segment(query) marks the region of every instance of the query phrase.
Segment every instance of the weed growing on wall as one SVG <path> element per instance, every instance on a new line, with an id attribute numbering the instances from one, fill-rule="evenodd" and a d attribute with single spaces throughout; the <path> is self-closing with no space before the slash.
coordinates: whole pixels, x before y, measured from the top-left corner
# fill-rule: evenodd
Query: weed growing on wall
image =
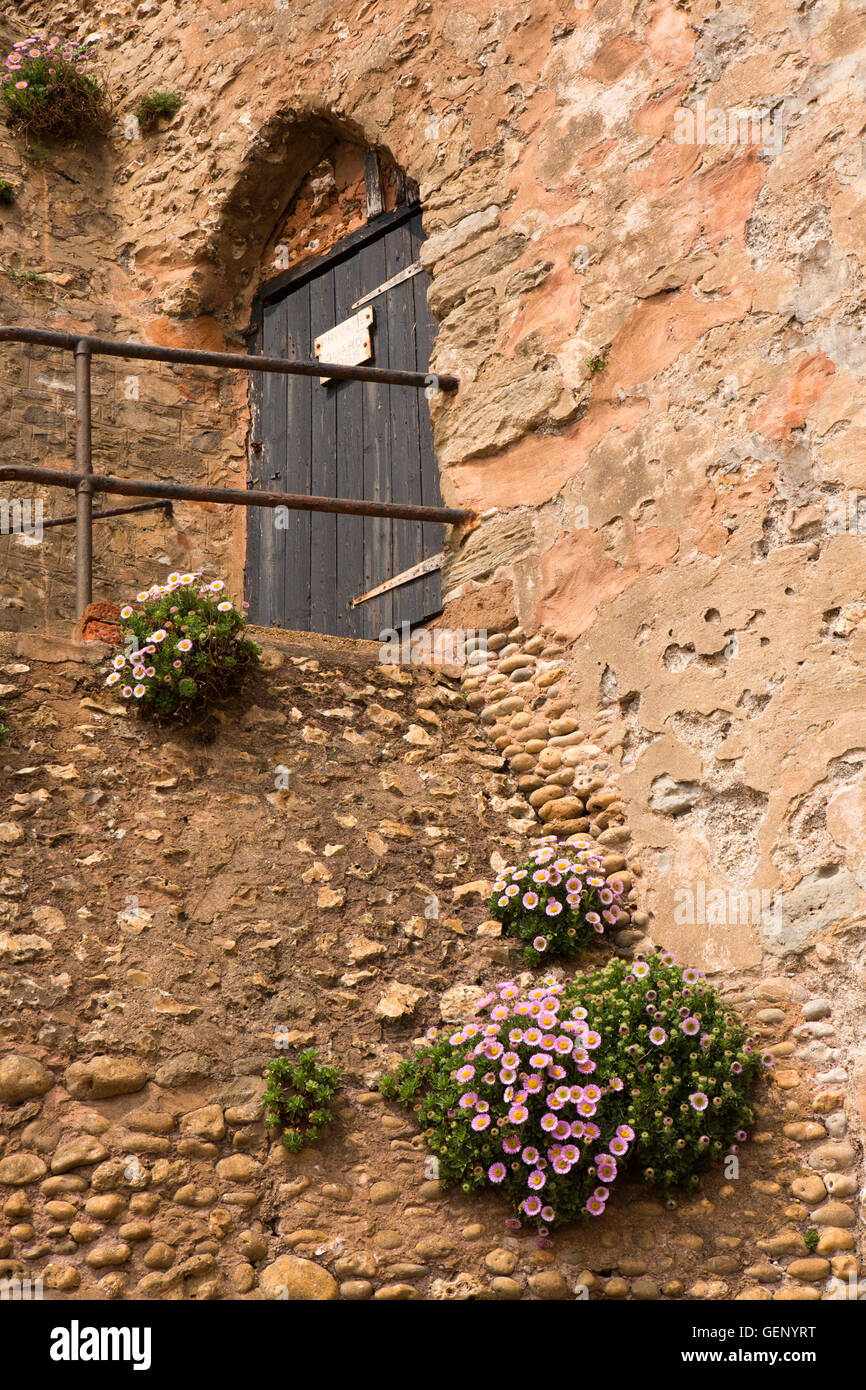
<path id="1" fill-rule="evenodd" d="M 183 102 L 182 95 L 166 91 L 156 91 L 142 97 L 132 110 L 138 121 L 140 130 L 144 132 L 155 129 L 161 119 L 171 119 L 179 110 Z"/>
<path id="2" fill-rule="evenodd" d="M 444 1183 L 457 1183 L 467 1192 L 491 1187 L 507 1194 L 514 1210 L 511 1226 L 528 1220 L 546 1231 L 552 1224 L 603 1213 L 614 1182 L 628 1166 L 665 1192 L 697 1186 L 701 1170 L 743 1141 L 755 1114 L 748 1092 L 763 1063 L 740 1023 L 698 971 L 683 969 L 667 954 L 627 963 L 620 960 L 568 983 L 549 978 L 527 991 L 511 980 L 501 983 L 477 1005 L 476 1017 L 449 1034 L 431 1030 L 419 1051 L 380 1082 L 382 1094 L 414 1109 Z"/>
<path id="3" fill-rule="evenodd" d="M 0 178 L 0 205 L 10 206 L 16 201 L 17 193 L 12 183 L 4 178 Z"/>
<path id="4" fill-rule="evenodd" d="M 323 1065 L 314 1049 L 308 1048 L 299 1053 L 296 1062 L 287 1057 L 276 1057 L 269 1065 L 266 1072 L 267 1086 L 263 1097 L 266 1123 L 282 1129 L 282 1143 L 291 1152 L 299 1152 L 305 1145 L 316 1142 L 333 1117 L 329 1106 L 341 1078 L 338 1068 Z"/>
<path id="5" fill-rule="evenodd" d="M 198 573 L 170 574 L 164 586 L 155 585 L 137 596 L 139 609 L 127 604 L 120 612 L 124 650 L 115 656 L 105 684 L 147 714 L 185 719 L 238 689 L 250 668 L 259 661 L 260 647 L 244 635 L 246 615 L 225 598 L 223 581 L 206 584 Z"/>
<path id="6" fill-rule="evenodd" d="M 0 83 L 0 95 L 11 125 L 21 130 L 25 137 L 38 136 L 56 139 L 71 139 L 93 133 L 105 133 L 110 127 L 112 115 L 107 89 L 94 70 L 91 50 L 71 41 L 35 34 L 15 44 L 5 61 L 5 72 Z"/>
<path id="7" fill-rule="evenodd" d="M 503 868 L 487 906 L 493 917 L 502 922 L 505 933 L 525 941 L 524 961 L 532 966 L 553 955 L 575 956 L 595 934 L 602 934 L 607 926 L 615 926 L 624 914 L 621 904 L 623 884 L 615 878 L 606 883 L 602 866 L 602 858 L 589 841 L 583 844 L 560 844 L 554 835 L 542 838 L 523 864 Z"/>

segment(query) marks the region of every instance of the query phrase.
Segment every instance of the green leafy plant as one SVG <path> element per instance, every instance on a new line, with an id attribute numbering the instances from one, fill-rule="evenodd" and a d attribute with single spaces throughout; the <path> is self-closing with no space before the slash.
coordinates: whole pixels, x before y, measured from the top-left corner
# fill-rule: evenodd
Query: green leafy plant
<path id="1" fill-rule="evenodd" d="M 602 352 L 600 353 L 592 354 L 586 358 L 586 363 L 591 373 L 595 373 L 603 371 L 606 365 L 606 355 Z"/>
<path id="2" fill-rule="evenodd" d="M 26 287 L 36 287 L 41 286 L 47 283 L 44 276 L 38 272 L 31 270 L 27 270 L 21 271 L 10 267 L 6 272 L 9 276 L 16 284 Z"/>
<path id="3" fill-rule="evenodd" d="M 141 131 L 148 131 L 156 128 L 161 118 L 169 119 L 176 115 L 183 103 L 182 95 L 166 91 L 155 91 L 142 97 L 133 109 Z"/>
<path id="4" fill-rule="evenodd" d="M 295 1153 L 319 1139 L 322 1129 L 331 1124 L 333 1117 L 329 1106 L 342 1076 L 337 1068 L 323 1065 L 314 1049 L 308 1048 L 299 1053 L 296 1062 L 287 1057 L 277 1057 L 269 1065 L 266 1072 L 267 1086 L 263 1097 L 266 1123 L 282 1129 L 282 1142 L 289 1151 Z"/>
<path id="5" fill-rule="evenodd" d="M 683 969 L 667 954 L 627 963 L 616 958 L 603 968 L 564 984 L 550 977 L 528 991 L 506 980 L 479 1002 L 474 1019 L 444 1036 L 432 1029 L 420 1051 L 379 1082 L 382 1094 L 414 1109 L 443 1181 L 457 1183 L 467 1192 L 492 1186 L 507 1194 L 515 1211 L 508 1224 L 518 1228 L 526 1219 L 542 1227 L 604 1212 L 614 1180 L 630 1166 L 668 1194 L 681 1185 L 693 1190 L 709 1161 L 737 1151 L 756 1113 L 748 1094 L 762 1062 L 738 1020 L 696 970 Z"/>
<path id="6" fill-rule="evenodd" d="M 5 725 L 0 718 L 0 742 L 5 738 L 7 730 Z M 6 712 L 5 707 L 0 706 L 0 717 L 2 717 Z"/>
<path id="7" fill-rule="evenodd" d="M 502 922 L 505 933 L 525 941 L 524 960 L 530 966 L 554 955 L 575 956 L 594 935 L 603 933 L 606 925 L 613 926 L 625 915 L 621 906 L 623 883 L 615 877 L 605 880 L 601 855 L 588 839 L 562 844 L 553 835 L 542 838 L 522 865 L 505 867 L 496 881 L 487 907 L 493 917 Z"/>
<path id="8" fill-rule="evenodd" d="M 16 201 L 17 195 L 16 189 L 11 182 L 4 178 L 0 178 L 0 205 L 10 206 Z"/>
<path id="9" fill-rule="evenodd" d="M 816 1250 L 820 1240 L 820 1233 L 815 1227 L 806 1229 L 804 1233 L 804 1241 L 810 1254 Z"/>
<path id="10" fill-rule="evenodd" d="M 91 49 L 70 41 L 35 34 L 15 44 L 5 61 L 5 72 L 0 83 L 0 99 L 6 108 L 11 125 L 20 129 L 28 139 L 32 134 L 55 139 L 73 139 L 87 134 L 107 131 L 111 124 L 112 112 L 106 87 L 92 69 Z"/>
<path id="11" fill-rule="evenodd" d="M 164 586 L 155 585 L 138 595 L 139 610 L 128 604 L 120 611 L 124 650 L 115 656 L 105 685 L 118 688 L 122 698 L 132 700 L 144 714 L 187 719 L 240 688 L 250 669 L 259 661 L 260 647 L 243 635 L 247 617 L 223 596 L 224 582 L 203 583 L 201 573 L 170 574 Z"/>

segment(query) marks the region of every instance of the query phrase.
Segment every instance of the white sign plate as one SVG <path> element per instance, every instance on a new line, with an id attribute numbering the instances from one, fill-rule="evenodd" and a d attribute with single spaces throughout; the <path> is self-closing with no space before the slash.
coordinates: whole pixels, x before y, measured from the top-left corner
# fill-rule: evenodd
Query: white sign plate
<path id="1" fill-rule="evenodd" d="M 343 321 L 314 340 L 314 349 L 317 360 L 327 363 L 345 365 L 358 365 L 372 358 L 372 349 L 370 331 L 374 321 L 374 309 L 370 306 L 353 316 Z M 325 383 L 333 379 L 328 377 L 320 377 L 320 382 Z"/>

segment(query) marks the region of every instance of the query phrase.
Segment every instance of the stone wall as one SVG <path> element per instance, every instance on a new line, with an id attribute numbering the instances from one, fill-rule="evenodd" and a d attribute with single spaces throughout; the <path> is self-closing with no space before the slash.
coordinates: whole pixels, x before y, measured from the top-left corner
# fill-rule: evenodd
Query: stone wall
<path id="1" fill-rule="evenodd" d="M 432 405 L 444 500 L 479 509 L 479 526 L 450 542 L 444 623 L 556 633 L 565 699 L 585 730 L 604 725 L 611 778 L 627 807 L 643 902 L 666 944 L 711 970 L 838 971 L 841 1008 L 860 1016 L 866 833 L 866 723 L 862 710 L 862 438 L 866 71 L 866 18 L 849 1 L 794 9 L 775 0 L 740 5 L 649 3 L 446 4 L 364 0 L 353 8 L 259 0 L 200 7 L 178 0 L 173 5 L 110 3 L 18 6 L 19 20 L 101 35 L 123 111 L 156 85 L 183 91 L 183 109 L 163 130 L 130 142 L 119 129 L 102 147 L 26 166 L 18 142 L 0 125 L 0 169 L 23 183 L 19 204 L 4 212 L 0 318 L 192 346 L 238 346 L 257 284 L 273 271 L 274 247 L 287 236 L 297 258 L 329 244 L 362 217 L 351 144 L 373 146 L 420 185 L 432 306 L 441 324 L 433 366 L 459 375 L 461 391 Z M 247 421 L 245 382 L 148 367 L 131 402 L 123 364 L 101 363 L 95 372 L 98 465 L 230 485 L 244 480 Z M 98 532 L 96 595 L 117 598 L 168 567 L 206 563 L 241 589 L 244 524 L 205 507 L 176 507 L 172 523 L 138 518 Z M 58 464 L 70 458 L 70 365 L 55 353 L 2 349 L 0 395 L 4 457 Z M 1 542 L 1 623 L 60 632 L 70 624 L 70 534 L 54 532 L 41 548 Z M 335 195 L 314 208 L 336 140 Z M 863 1089 L 866 1053 L 855 1043 L 844 1065 Z"/>

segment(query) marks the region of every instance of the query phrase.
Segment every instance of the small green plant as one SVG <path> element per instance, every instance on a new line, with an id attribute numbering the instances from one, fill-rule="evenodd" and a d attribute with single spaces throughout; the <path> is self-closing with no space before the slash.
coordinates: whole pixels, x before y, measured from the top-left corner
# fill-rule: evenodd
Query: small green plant
<path id="1" fill-rule="evenodd" d="M 15 44 L 5 61 L 5 72 L 0 83 L 0 100 L 6 108 L 11 125 L 21 130 L 28 140 L 32 134 L 55 139 L 72 139 L 95 132 L 105 133 L 110 128 L 112 113 L 106 87 L 93 71 L 90 49 L 71 41 L 64 42 L 58 37 L 43 38 L 39 33 Z"/>
<path id="2" fill-rule="evenodd" d="M 142 97 L 134 108 L 134 114 L 142 131 L 149 131 L 157 127 L 160 119 L 170 119 L 175 116 L 183 103 L 182 95 L 166 91 L 155 91 Z"/>
<path id="3" fill-rule="evenodd" d="M 266 1123 L 282 1129 L 282 1142 L 289 1151 L 295 1153 L 319 1139 L 322 1129 L 331 1124 L 333 1117 L 329 1106 L 342 1076 L 337 1068 L 323 1065 L 314 1049 L 309 1048 L 300 1052 L 295 1062 L 287 1057 L 277 1057 L 269 1065 L 266 1072 L 267 1086 L 263 1097 Z"/>
<path id="4" fill-rule="evenodd" d="M 816 1250 L 820 1239 L 820 1232 L 815 1228 L 808 1228 L 804 1233 L 804 1241 L 810 1254 Z"/>
<path id="5" fill-rule="evenodd" d="M 601 856 L 589 842 L 560 844 L 554 836 L 545 836 L 521 866 L 509 866 L 502 870 L 488 904 L 491 915 L 502 923 L 506 933 L 525 941 L 524 960 L 531 967 L 553 955 L 575 956 L 594 935 L 604 933 L 605 925 L 614 926 L 624 914 L 620 904 L 624 886 L 618 878 L 605 879 Z"/>
<path id="6" fill-rule="evenodd" d="M 17 193 L 15 188 L 11 182 L 4 178 L 0 178 L 0 205 L 8 206 L 14 204 L 17 197 Z"/>
<path id="7" fill-rule="evenodd" d="M 204 583 L 200 573 L 170 574 L 164 586 L 155 585 L 137 595 L 140 610 L 128 604 L 120 612 L 124 648 L 113 659 L 106 686 L 119 688 L 122 698 L 133 701 L 144 714 L 186 720 L 240 687 L 249 671 L 259 660 L 260 647 L 243 635 L 247 617 L 223 596 L 224 582 Z"/>
<path id="8" fill-rule="evenodd" d="M 0 742 L 4 739 L 7 731 L 5 725 L 2 721 L 2 717 L 6 712 L 5 707 L 0 706 Z"/>
<path id="9" fill-rule="evenodd" d="M 595 373 L 603 371 L 606 365 L 606 355 L 602 352 L 590 355 L 586 359 L 586 363 L 591 373 Z"/>
<path id="10" fill-rule="evenodd" d="M 618 1174 L 632 1166 L 667 1195 L 679 1186 L 694 1190 L 706 1165 L 736 1152 L 757 1112 L 748 1097 L 751 1083 L 772 1057 L 756 1053 L 740 1022 L 697 970 L 681 968 L 668 953 L 628 963 L 616 958 L 603 968 L 564 984 L 550 976 L 528 991 L 506 980 L 478 1002 L 475 1018 L 444 1035 L 432 1028 L 419 1051 L 378 1083 L 381 1093 L 414 1110 L 443 1182 L 458 1183 L 465 1192 L 491 1187 L 508 1195 L 515 1211 L 508 1224 L 518 1228 L 525 1218 L 545 1230 L 555 1223 L 602 1214 Z"/>
<path id="11" fill-rule="evenodd" d="M 38 272 L 31 270 L 22 271 L 11 268 L 6 271 L 12 280 L 17 284 L 26 287 L 36 287 L 46 284 L 45 277 Z"/>
<path id="12" fill-rule="evenodd" d="M 38 166 L 44 163 L 48 158 L 48 151 L 42 146 L 37 143 L 26 145 L 23 150 L 23 156 L 26 161 L 34 165 Z"/>

